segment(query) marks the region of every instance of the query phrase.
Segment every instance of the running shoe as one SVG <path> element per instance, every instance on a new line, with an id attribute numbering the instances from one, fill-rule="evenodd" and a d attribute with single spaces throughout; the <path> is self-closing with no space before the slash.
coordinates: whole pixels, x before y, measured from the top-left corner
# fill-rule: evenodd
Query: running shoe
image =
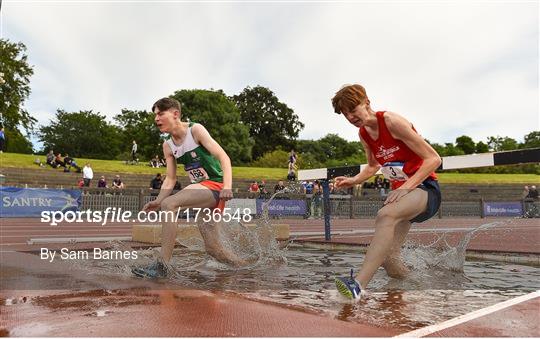
<path id="1" fill-rule="evenodd" d="M 132 273 L 138 277 L 156 279 L 161 278 L 165 278 L 168 274 L 166 265 L 162 262 L 158 260 L 146 267 L 136 267 L 132 268 Z"/>
<path id="2" fill-rule="evenodd" d="M 353 273 L 353 269 L 351 269 L 350 277 L 345 278 L 335 277 L 335 283 L 337 288 L 340 293 L 347 298 L 352 299 L 359 299 L 362 291 L 359 282 L 354 279 Z"/>

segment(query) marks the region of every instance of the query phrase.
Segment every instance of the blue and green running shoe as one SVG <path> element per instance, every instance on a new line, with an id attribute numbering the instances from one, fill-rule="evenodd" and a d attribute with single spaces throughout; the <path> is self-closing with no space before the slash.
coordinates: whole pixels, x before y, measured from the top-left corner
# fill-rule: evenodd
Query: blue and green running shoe
<path id="1" fill-rule="evenodd" d="M 167 268 L 165 264 L 159 260 L 156 260 L 155 262 L 146 267 L 136 267 L 132 268 L 132 273 L 138 277 L 155 279 L 160 278 L 165 278 L 168 274 Z"/>
<path id="2" fill-rule="evenodd" d="M 335 280 L 336 287 L 341 294 L 347 298 L 352 299 L 359 299 L 362 291 L 359 283 L 354 278 L 353 273 L 353 269 L 351 269 L 350 277 L 344 278 L 336 277 Z"/>

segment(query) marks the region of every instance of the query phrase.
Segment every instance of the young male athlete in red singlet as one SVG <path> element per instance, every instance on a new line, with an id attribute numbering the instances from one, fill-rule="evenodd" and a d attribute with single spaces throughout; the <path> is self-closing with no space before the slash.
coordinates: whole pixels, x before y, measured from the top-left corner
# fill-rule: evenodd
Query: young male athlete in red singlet
<path id="1" fill-rule="evenodd" d="M 351 124 L 359 128 L 359 136 L 365 150 L 368 164 L 360 173 L 353 177 L 336 177 L 336 188 L 347 188 L 363 182 L 372 176 L 380 169 L 384 176 L 391 181 L 392 189 L 375 219 L 375 233 L 365 257 L 363 264 L 355 278 L 352 272 L 349 278 L 336 278 L 336 286 L 344 296 L 355 299 L 360 297 L 362 290 L 366 287 L 381 264 L 391 277 L 404 277 L 409 271 L 400 258 L 401 248 L 412 222 L 422 222 L 430 218 L 438 211 L 441 200 L 440 189 L 434 171 L 441 165 L 441 159 L 434 149 L 418 134 L 410 122 L 396 113 L 385 111 L 376 112 L 372 110 L 365 89 L 359 84 L 345 86 L 337 92 L 332 100 L 335 113 L 344 115 Z"/>
<path id="2" fill-rule="evenodd" d="M 199 208 L 218 209 L 223 210 L 224 202 L 232 198 L 232 172 L 230 159 L 224 150 L 210 135 L 203 125 L 181 121 L 181 105 L 177 100 L 170 98 L 164 98 L 157 101 L 152 107 L 152 111 L 155 115 L 155 122 L 161 133 L 169 133 L 170 138 L 163 143 L 163 151 L 167 166 L 167 175 L 162 185 L 158 197 L 144 206 L 142 211 L 162 210 L 176 213 L 178 209 Z M 163 224 L 162 237 L 161 258 L 147 267 L 138 267 L 131 270 L 136 276 L 156 278 L 167 276 L 166 263 L 170 261 L 175 243 L 177 228 L 177 221 L 172 218 L 168 218 Z M 235 265 L 244 264 L 237 256 L 223 247 L 218 236 L 220 223 L 207 223 L 198 227 L 205 242 L 206 251 L 220 261 Z M 184 165 L 185 170 L 190 178 L 191 184 L 172 196 L 171 194 L 176 182 L 176 174 L 177 162 Z"/>

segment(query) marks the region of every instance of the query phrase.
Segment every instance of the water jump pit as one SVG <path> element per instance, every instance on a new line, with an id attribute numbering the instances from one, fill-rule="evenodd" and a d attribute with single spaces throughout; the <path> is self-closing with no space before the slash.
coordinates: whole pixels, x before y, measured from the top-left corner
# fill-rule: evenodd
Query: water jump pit
<path id="1" fill-rule="evenodd" d="M 319 336 L 540 336 L 538 322 L 540 270 L 534 261 L 523 264 L 499 261 L 510 253 L 519 257 L 538 258 L 537 244 L 540 236 L 535 222 L 531 219 L 487 220 L 457 218 L 431 221 L 413 227 L 403 253 L 404 261 L 415 269 L 405 280 L 390 279 L 381 268 L 369 286 L 369 295 L 355 303 L 342 298 L 334 288 L 333 277 L 345 275 L 351 267 L 358 269 L 373 231 L 371 220 L 334 220 L 332 242 L 324 242 L 322 220 L 279 219 L 271 233 L 275 246 L 246 249 L 246 253 L 258 252 L 256 261 L 244 268 L 231 268 L 214 260 L 205 253 L 202 240 L 196 235 L 196 228 L 183 226 L 171 264 L 175 275 L 157 281 L 136 278 L 131 275 L 130 266 L 149 262 L 155 257 L 159 239 L 159 229 L 151 225 L 112 225 L 110 238 L 133 237 L 130 241 L 97 241 L 98 237 L 104 237 L 103 228 L 81 225 L 49 228 L 39 224 L 39 220 L 2 219 L 2 241 L 0 309 L 2 313 L 1 334 L 5 336 Z M 83 252 L 96 248 L 119 252 L 137 251 L 138 258 L 99 260 L 92 257 L 48 262 L 40 259 L 40 247 L 59 250 L 63 248 Z M 494 260 L 466 259 L 466 251 L 494 255 Z M 140 234 L 153 234 L 152 242 L 139 238 Z M 34 240 L 47 238 L 52 241 L 42 245 Z M 252 236 L 259 236 L 256 227 L 251 226 Z"/>

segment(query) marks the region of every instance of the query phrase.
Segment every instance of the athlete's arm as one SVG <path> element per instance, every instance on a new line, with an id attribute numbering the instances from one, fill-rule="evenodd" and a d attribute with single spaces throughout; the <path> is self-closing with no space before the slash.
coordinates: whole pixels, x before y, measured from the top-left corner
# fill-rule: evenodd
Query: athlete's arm
<path id="1" fill-rule="evenodd" d="M 360 137 L 361 142 L 365 151 L 366 156 L 368 163 L 357 175 L 351 178 L 341 176 L 335 178 L 337 188 L 345 188 L 353 186 L 364 182 L 377 173 L 381 166 L 380 165 L 375 158 L 371 150 L 364 140 Z"/>
<path id="2" fill-rule="evenodd" d="M 196 124 L 192 127 L 192 131 L 194 139 L 203 146 L 215 157 L 219 160 L 223 173 L 223 190 L 220 194 L 220 197 L 224 199 L 228 199 L 232 198 L 232 169 L 231 162 L 229 157 L 225 151 L 211 136 L 204 126 Z"/>
<path id="3" fill-rule="evenodd" d="M 171 194 L 176 183 L 176 161 L 168 144 L 165 141 L 163 144 L 163 152 L 165 156 L 167 167 L 167 174 L 165 180 L 164 180 L 159 193 L 156 199 L 148 202 L 144 205 L 142 210 L 146 212 L 159 209 L 162 201 Z"/>
<path id="4" fill-rule="evenodd" d="M 407 120 L 401 116 L 395 113 L 388 112 L 389 114 L 384 114 L 386 126 L 393 137 L 402 141 L 415 153 L 421 158 L 423 159 L 423 163 L 413 176 L 411 176 L 399 189 L 414 189 L 419 185 L 433 172 L 439 167 L 442 161 L 440 157 L 434 149 L 416 132 L 412 128 L 412 124 Z"/>
<path id="5" fill-rule="evenodd" d="M 176 183 L 177 177 L 176 168 L 177 170 L 177 165 L 176 160 L 173 155 L 170 147 L 167 142 L 163 142 L 163 153 L 165 157 L 167 167 L 166 172 L 166 177 L 163 182 L 158 197 L 155 199 L 160 203 L 164 199 L 170 195 Z"/>

